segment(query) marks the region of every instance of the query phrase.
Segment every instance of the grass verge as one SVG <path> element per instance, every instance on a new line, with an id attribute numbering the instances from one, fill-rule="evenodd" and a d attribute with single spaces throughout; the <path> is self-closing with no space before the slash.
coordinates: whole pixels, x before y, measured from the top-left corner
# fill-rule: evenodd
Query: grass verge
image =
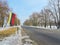
<path id="1" fill-rule="evenodd" d="M 0 39 L 11 35 L 16 33 L 17 29 L 16 27 L 11 27 L 13 28 L 10 28 L 0 31 Z"/>

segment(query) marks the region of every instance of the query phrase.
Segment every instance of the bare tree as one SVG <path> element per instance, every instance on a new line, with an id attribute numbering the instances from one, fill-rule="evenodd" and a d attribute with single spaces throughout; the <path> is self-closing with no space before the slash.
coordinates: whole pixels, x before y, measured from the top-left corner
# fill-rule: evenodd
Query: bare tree
<path id="1" fill-rule="evenodd" d="M 33 13 L 30 17 L 31 22 L 32 20 L 33 26 L 37 26 L 38 24 L 38 15 L 37 17 L 38 13 Z"/>
<path id="2" fill-rule="evenodd" d="M 55 24 L 59 23 L 57 22 L 60 21 L 60 0 L 49 0 L 49 7 L 53 14 L 53 16 L 55 20 Z"/>
<path id="3" fill-rule="evenodd" d="M 50 13 L 48 9 L 46 8 L 44 8 L 41 13 L 42 15 L 42 19 L 43 21 L 42 24 L 43 22 L 45 27 L 48 25 L 50 17 Z"/>
<path id="4" fill-rule="evenodd" d="M 0 0 L 0 26 L 2 27 L 4 23 L 4 17 L 7 16 L 8 16 L 9 7 L 8 6 L 7 2 L 4 0 Z"/>

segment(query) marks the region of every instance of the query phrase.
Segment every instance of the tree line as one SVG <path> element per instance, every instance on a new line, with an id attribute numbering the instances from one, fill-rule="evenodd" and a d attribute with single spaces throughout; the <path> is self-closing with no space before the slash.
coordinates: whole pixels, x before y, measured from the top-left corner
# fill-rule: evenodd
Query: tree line
<path id="1" fill-rule="evenodd" d="M 52 24 L 53 25 L 54 25 L 58 27 L 59 29 L 60 25 L 60 0 L 47 0 L 49 1 L 48 5 L 39 12 L 35 12 L 31 14 L 33 15 L 30 15 L 29 19 L 26 20 L 23 24 L 23 25 L 36 26 L 44 26 L 45 27 L 50 25 L 50 29 Z"/>

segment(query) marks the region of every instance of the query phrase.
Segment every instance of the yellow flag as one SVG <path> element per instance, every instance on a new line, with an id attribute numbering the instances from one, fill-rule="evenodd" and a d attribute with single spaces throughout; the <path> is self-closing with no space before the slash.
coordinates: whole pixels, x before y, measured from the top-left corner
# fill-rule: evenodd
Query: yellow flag
<path id="1" fill-rule="evenodd" d="M 8 18 L 8 25 L 10 25 L 10 23 L 12 16 L 12 12 L 10 12 L 10 14 Z"/>

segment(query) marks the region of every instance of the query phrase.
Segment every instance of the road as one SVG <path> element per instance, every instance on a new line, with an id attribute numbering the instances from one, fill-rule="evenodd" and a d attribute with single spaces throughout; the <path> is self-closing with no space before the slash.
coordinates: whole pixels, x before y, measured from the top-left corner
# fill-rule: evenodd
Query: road
<path id="1" fill-rule="evenodd" d="M 60 45 L 60 34 L 58 30 L 58 32 L 56 31 L 53 32 L 51 31 L 46 30 L 46 31 L 43 29 L 30 27 L 24 26 L 22 26 L 22 27 L 31 38 L 31 39 L 35 40 L 38 44 L 39 45 Z"/>

